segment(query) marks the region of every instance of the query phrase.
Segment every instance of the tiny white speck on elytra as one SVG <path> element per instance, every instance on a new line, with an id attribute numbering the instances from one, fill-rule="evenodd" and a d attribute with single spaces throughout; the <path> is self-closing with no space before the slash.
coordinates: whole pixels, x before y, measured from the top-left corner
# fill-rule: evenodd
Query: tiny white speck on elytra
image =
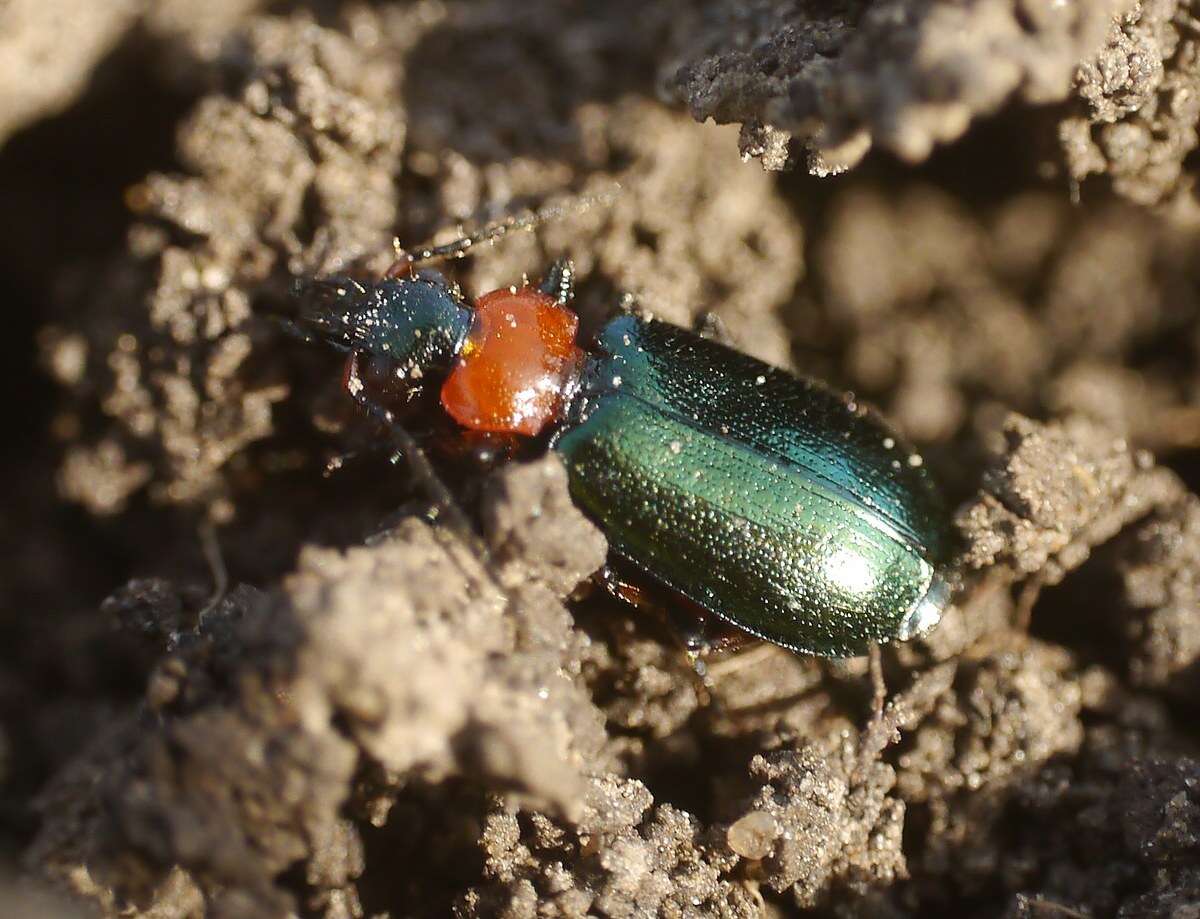
<path id="1" fill-rule="evenodd" d="M 723 435 L 727 435 L 730 433 L 730 429 L 728 425 L 722 424 L 719 428 L 720 433 Z"/>
<path id="2" fill-rule="evenodd" d="M 410 376 L 414 379 L 421 379 L 423 376 L 423 374 L 420 367 L 414 364 L 410 372 Z"/>
<path id="3" fill-rule="evenodd" d="M 885 449 L 890 450 L 894 448 L 895 444 L 895 440 L 891 437 L 885 437 L 882 442 Z"/>
<path id="4" fill-rule="evenodd" d="M 682 449 L 682 444 L 679 440 L 674 440 L 669 443 L 669 448 L 672 453 L 677 455 L 681 453 Z"/>
<path id="5" fill-rule="evenodd" d="M 913 454 L 908 459 L 909 466 L 916 468 L 923 465 L 923 458 L 918 454 Z"/>
<path id="6" fill-rule="evenodd" d="M 702 471 L 698 469 L 693 472 L 693 478 L 698 481 L 702 476 Z"/>
<path id="7" fill-rule="evenodd" d="M 891 463 L 892 468 L 898 470 L 901 468 L 901 463 L 897 460 L 892 460 Z"/>
<path id="8" fill-rule="evenodd" d="M 390 351 L 390 344 L 386 342 L 382 344 L 382 349 L 385 353 L 386 352 Z"/>
<path id="9" fill-rule="evenodd" d="M 421 338 L 423 333 L 422 334 L 422 329 L 418 328 L 413 330 L 413 334 L 415 338 Z"/>
<path id="10" fill-rule="evenodd" d="M 621 386 L 623 382 L 621 376 L 615 374 L 612 378 L 612 387 L 616 388 Z"/>
<path id="11" fill-rule="evenodd" d="M 623 337 L 623 344 L 628 347 L 632 341 L 631 336 L 626 333 Z"/>
<path id="12" fill-rule="evenodd" d="M 342 297 L 346 296 L 347 291 L 343 288 L 337 288 L 336 291 L 337 296 Z"/>
<path id="13" fill-rule="evenodd" d="M 765 375 L 759 374 L 755 380 L 755 384 L 759 386 L 764 385 L 766 381 Z"/>

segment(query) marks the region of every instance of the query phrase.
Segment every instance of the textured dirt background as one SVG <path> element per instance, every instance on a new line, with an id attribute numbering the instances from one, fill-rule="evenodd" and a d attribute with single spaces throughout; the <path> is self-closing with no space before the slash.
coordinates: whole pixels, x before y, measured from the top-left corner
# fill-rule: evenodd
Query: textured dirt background
<path id="1" fill-rule="evenodd" d="M 18 916 L 249 917 L 783 915 L 1188 916 L 1200 900 L 1200 407 L 1200 214 L 1195 187 L 1200 73 L 1200 9 L 1193 0 L 965 0 L 614 2 L 221 3 L 21 1 L 0 4 L 0 257 L 9 430 L 0 452 L 7 499 L 0 523 L 0 914 Z M 624 187 L 615 203 L 513 238 L 453 267 L 469 292 L 505 284 L 565 253 L 576 259 L 584 321 L 595 324 L 624 292 L 679 324 L 714 310 L 741 348 L 868 396 L 916 441 L 956 502 L 966 549 L 964 591 L 932 636 L 884 654 L 892 698 L 884 725 L 864 734 L 870 697 L 863 662 L 810 660 L 762 646 L 714 663 L 708 705 L 665 630 L 585 588 L 605 554 L 603 538 L 572 507 L 552 459 L 460 483 L 495 564 L 420 519 L 406 475 L 369 450 L 327 479 L 325 461 L 373 438 L 339 393 L 337 360 L 280 333 L 293 276 L 381 269 L 395 234 L 408 244 L 611 185 Z M 216 606 L 205 547 L 214 531 L 232 583 Z"/>

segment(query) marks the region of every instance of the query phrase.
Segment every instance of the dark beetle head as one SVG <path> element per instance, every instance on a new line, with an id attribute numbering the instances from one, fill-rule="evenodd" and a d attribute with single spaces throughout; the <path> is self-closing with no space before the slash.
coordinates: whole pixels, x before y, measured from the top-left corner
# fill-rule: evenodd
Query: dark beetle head
<path id="1" fill-rule="evenodd" d="M 298 330 L 307 337 L 318 339 L 340 350 L 357 352 L 394 361 L 398 372 L 406 373 L 449 368 L 470 329 L 472 314 L 439 275 L 386 279 L 367 286 L 346 276 L 300 281 L 294 289 L 300 300 Z"/>

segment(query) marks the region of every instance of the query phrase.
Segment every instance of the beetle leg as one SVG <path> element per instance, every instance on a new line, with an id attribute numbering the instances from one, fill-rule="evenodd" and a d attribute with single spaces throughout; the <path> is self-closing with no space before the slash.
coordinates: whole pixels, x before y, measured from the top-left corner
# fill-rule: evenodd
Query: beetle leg
<path id="1" fill-rule="evenodd" d="M 199 531 L 201 547 L 213 578 L 213 593 L 197 615 L 196 622 L 198 628 L 204 619 L 224 598 L 228 589 L 228 572 L 221 550 L 214 523 L 206 517 L 200 522 Z"/>
<path id="2" fill-rule="evenodd" d="M 669 627 L 669 631 L 679 642 L 690 667 L 697 679 L 695 688 L 702 705 L 707 706 L 716 704 L 712 694 L 713 684 L 709 661 L 714 656 L 720 657 L 759 643 L 759 639 L 718 619 L 681 594 L 661 588 L 656 590 L 654 585 L 645 586 L 627 581 L 607 563 L 596 576 L 609 594 L 641 611 L 651 612 Z"/>
<path id="3" fill-rule="evenodd" d="M 696 695 L 697 702 L 701 708 L 707 708 L 715 705 L 712 680 L 708 668 L 707 663 L 702 652 L 687 651 L 686 656 L 694 676 L 693 688 Z"/>
<path id="4" fill-rule="evenodd" d="M 399 454 L 403 456 L 410 472 L 432 501 L 438 518 L 444 516 L 452 529 L 486 559 L 487 553 L 450 491 L 438 476 L 427 456 L 410 433 L 399 423 L 393 412 L 371 399 L 361 377 L 360 358 L 362 352 L 352 351 L 347 360 L 344 379 L 345 389 L 358 404 L 387 429 Z"/>
<path id="5" fill-rule="evenodd" d="M 654 608 L 643 589 L 621 578 L 610 565 L 605 564 L 596 575 L 602 587 L 612 596 L 638 609 L 649 609 Z"/>
<path id="6" fill-rule="evenodd" d="M 723 319 L 714 311 L 709 310 L 701 313 L 697 316 L 693 324 L 694 331 L 701 337 L 731 347 L 735 344 Z"/>
<path id="7" fill-rule="evenodd" d="M 696 603 L 681 594 L 672 594 L 667 611 L 675 628 L 682 636 L 687 647 L 705 657 L 734 653 L 760 641 L 756 637 L 718 618 Z"/>
<path id="8" fill-rule="evenodd" d="M 348 461 L 352 460 L 358 457 L 360 451 L 342 451 L 331 457 L 326 462 L 321 474 L 325 478 L 330 478 L 337 472 L 343 469 Z"/>
<path id="9" fill-rule="evenodd" d="M 392 445 L 371 443 L 360 449 L 343 451 L 330 456 L 322 470 L 322 478 L 331 478 L 336 474 L 346 468 L 347 464 L 367 456 L 371 456 L 386 448 L 388 452 L 387 461 L 393 465 L 399 465 L 404 459 L 403 454 Z"/>
<path id="10" fill-rule="evenodd" d="M 758 639 L 748 639 L 751 643 L 744 646 L 747 650 L 741 650 L 737 653 L 724 656 L 708 665 L 709 675 L 715 679 L 737 673 L 748 667 L 755 667 L 773 655 L 780 653 L 780 647 Z"/>
<path id="11" fill-rule="evenodd" d="M 436 429 L 431 436 L 432 445 L 435 455 L 451 460 L 466 463 L 473 472 L 482 473 L 493 470 L 516 454 L 521 444 L 517 435 L 497 432 L 474 431 L 448 427 Z"/>
<path id="12" fill-rule="evenodd" d="M 640 610 L 652 612 L 667 622 L 689 655 L 708 656 L 735 652 L 759 642 L 758 638 L 713 616 L 704 608 L 675 591 L 634 583 L 624 578 L 610 565 L 605 565 L 597 575 L 602 585 L 611 595 Z"/>
<path id="13" fill-rule="evenodd" d="M 365 537 L 364 544 L 370 546 L 382 544 L 390 541 L 395 538 L 396 530 L 403 522 L 414 517 L 420 517 L 428 523 L 436 522 L 430 515 L 431 508 L 427 501 L 406 502 L 395 508 L 377 522 L 375 531 Z"/>
<path id="14" fill-rule="evenodd" d="M 673 616 L 688 648 L 706 656 L 729 654 L 735 653 L 760 641 L 755 637 L 741 630 L 717 620 L 699 608 L 687 603 L 683 610 L 675 611 Z"/>
<path id="15" fill-rule="evenodd" d="M 416 261 L 413 255 L 402 248 L 398 238 L 393 237 L 394 260 L 384 273 L 382 278 L 389 279 L 395 279 L 413 274 Z"/>
<path id="16" fill-rule="evenodd" d="M 872 764 L 889 745 L 899 740 L 907 706 L 900 700 L 887 704 L 883 669 L 881 645 L 877 642 L 870 642 L 868 646 L 868 659 L 870 676 L 873 686 L 873 710 L 871 718 L 860 733 L 857 761 L 850 775 L 851 785 L 863 781 Z"/>
<path id="17" fill-rule="evenodd" d="M 574 297 L 574 265 L 570 258 L 564 257 L 555 260 L 539 286 L 540 291 L 554 297 L 560 305 L 565 305 Z"/>
<path id="18" fill-rule="evenodd" d="M 715 658 L 719 661 L 729 655 L 735 655 L 743 649 L 759 643 L 759 639 L 716 618 L 697 604 L 680 595 L 677 603 L 668 607 L 667 612 L 672 622 L 684 641 L 687 657 L 698 679 L 696 690 L 701 706 L 719 708 L 718 701 L 714 694 L 716 674 L 709 664 Z"/>
<path id="19" fill-rule="evenodd" d="M 884 677 L 881 648 L 877 642 L 871 642 L 868 647 L 869 669 L 873 689 L 872 710 L 872 724 L 882 721 L 887 694 L 886 685 Z"/>

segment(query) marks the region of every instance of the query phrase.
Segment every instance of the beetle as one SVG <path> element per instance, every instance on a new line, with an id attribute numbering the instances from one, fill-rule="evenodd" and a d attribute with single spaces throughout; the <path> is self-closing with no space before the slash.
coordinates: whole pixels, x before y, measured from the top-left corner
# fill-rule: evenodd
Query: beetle
<path id="1" fill-rule="evenodd" d="M 606 534 L 612 553 L 652 581 L 739 630 L 794 651 L 832 657 L 864 654 L 876 643 L 914 638 L 936 626 L 950 598 L 955 551 L 948 511 L 919 454 L 855 397 L 773 367 L 690 330 L 625 311 L 605 323 L 586 346 L 577 342 L 579 318 L 570 308 L 574 276 L 569 260 L 555 263 L 541 284 L 501 288 L 471 300 L 425 263 L 465 255 L 472 246 L 511 227 L 500 228 L 400 257 L 383 278 L 372 284 L 337 276 L 303 282 L 298 325 L 304 334 L 348 353 L 344 387 L 365 409 L 394 429 L 401 429 L 388 399 L 404 401 L 407 390 L 437 385 L 440 407 L 461 431 L 551 450 L 564 461 L 573 500 Z M 402 449 L 427 464 L 411 437 L 403 434 Z"/>

